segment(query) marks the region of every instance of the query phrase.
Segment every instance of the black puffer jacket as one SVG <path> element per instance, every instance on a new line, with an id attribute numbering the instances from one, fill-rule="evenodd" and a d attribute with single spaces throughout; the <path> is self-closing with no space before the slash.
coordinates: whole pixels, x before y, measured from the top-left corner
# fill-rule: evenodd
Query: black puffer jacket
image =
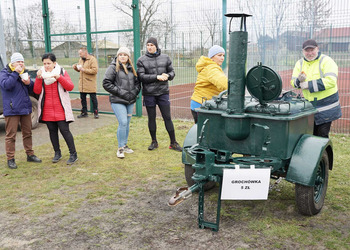
<path id="1" fill-rule="evenodd" d="M 106 91 L 110 93 L 109 101 L 112 103 L 131 104 L 136 102 L 136 99 L 141 87 L 137 77 L 133 74 L 131 65 L 127 64 L 128 75 L 124 70 L 121 64 L 120 69 L 117 73 L 116 70 L 116 57 L 110 65 L 107 70 L 104 77 L 103 82 L 103 86 Z"/>
<path id="2" fill-rule="evenodd" d="M 175 73 L 169 56 L 162 54 L 159 48 L 155 54 L 151 54 L 147 51 L 145 55 L 139 58 L 137 62 L 137 72 L 139 80 L 142 84 L 143 89 L 142 92 L 143 95 L 152 96 L 159 96 L 165 94 L 169 94 L 169 86 L 168 81 L 158 81 L 156 76 L 165 73 L 169 75 L 168 80 L 173 80 L 175 76 Z"/>

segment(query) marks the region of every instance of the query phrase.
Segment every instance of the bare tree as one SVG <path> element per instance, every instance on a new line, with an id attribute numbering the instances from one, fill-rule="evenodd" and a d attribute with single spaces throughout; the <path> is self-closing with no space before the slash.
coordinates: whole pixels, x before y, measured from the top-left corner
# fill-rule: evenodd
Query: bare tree
<path id="1" fill-rule="evenodd" d="M 307 28 L 309 31 L 310 29 L 311 39 L 316 29 L 317 30 L 323 28 L 326 24 L 329 17 L 331 13 L 331 8 L 328 0 L 301 0 L 301 4 L 300 5 L 301 7 L 299 11 L 299 27 L 303 28 Z"/>
<path id="2" fill-rule="evenodd" d="M 208 30 L 211 41 L 211 46 L 212 46 L 216 43 L 215 38 L 218 33 L 219 33 L 221 20 L 221 16 L 217 9 L 212 11 L 204 13 L 204 25 L 206 28 Z"/>
<path id="3" fill-rule="evenodd" d="M 34 57 L 34 44 L 42 47 L 44 43 L 36 43 L 32 40 L 43 40 L 44 38 L 43 22 L 42 15 L 42 7 L 40 2 L 30 5 L 22 15 L 18 15 L 18 27 L 19 31 L 20 39 L 27 40 L 29 48 L 33 57 Z M 50 19 L 53 20 L 53 14 L 54 13 L 50 12 Z"/>
<path id="4" fill-rule="evenodd" d="M 275 65 L 278 63 L 278 57 L 279 47 L 280 37 L 282 30 L 284 26 L 285 15 L 289 7 L 289 1 L 287 0 L 274 0 L 273 3 L 273 18 L 272 27 L 274 43 L 274 49 L 275 53 L 273 53 L 273 61 Z"/>
<path id="5" fill-rule="evenodd" d="M 258 50 L 260 55 L 260 59 L 263 64 L 265 61 L 266 44 L 266 40 L 265 38 L 267 37 L 266 28 L 267 22 L 268 12 L 266 7 L 267 5 L 265 1 L 256 0 L 252 0 L 247 2 L 247 7 L 250 13 L 254 13 L 253 20 L 253 24 L 255 35 L 258 41 Z"/>
<path id="6" fill-rule="evenodd" d="M 217 37 L 219 33 L 220 35 L 221 21 L 222 19 L 221 14 L 219 9 L 216 9 L 208 11 L 204 12 L 196 12 L 192 14 L 192 23 L 195 23 L 198 28 L 199 31 L 209 35 L 207 39 L 205 39 L 204 43 L 207 43 L 208 39 L 211 47 L 215 44 L 220 42 L 218 38 Z M 200 20 L 199 22 L 197 21 Z"/>
<path id="7" fill-rule="evenodd" d="M 140 42 L 142 47 L 145 42 L 147 36 L 153 32 L 157 25 L 163 21 L 158 17 L 158 10 L 163 2 L 158 0 L 139 0 L 140 10 Z M 121 1 L 114 2 L 113 5 L 115 9 L 123 13 L 128 16 L 132 19 L 133 17 L 132 12 L 132 8 L 130 4 L 130 0 L 119 0 Z"/>

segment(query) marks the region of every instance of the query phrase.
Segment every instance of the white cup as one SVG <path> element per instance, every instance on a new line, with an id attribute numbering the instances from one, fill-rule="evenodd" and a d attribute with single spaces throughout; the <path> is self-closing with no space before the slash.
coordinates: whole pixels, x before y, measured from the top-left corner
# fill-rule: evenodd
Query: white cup
<path id="1" fill-rule="evenodd" d="M 29 79 L 29 77 L 28 73 L 24 73 L 19 75 L 21 76 L 20 77 L 24 80 L 25 80 L 25 81 Z"/>
<path id="2" fill-rule="evenodd" d="M 78 71 L 79 70 L 83 67 L 82 66 L 78 64 L 77 67 Z"/>

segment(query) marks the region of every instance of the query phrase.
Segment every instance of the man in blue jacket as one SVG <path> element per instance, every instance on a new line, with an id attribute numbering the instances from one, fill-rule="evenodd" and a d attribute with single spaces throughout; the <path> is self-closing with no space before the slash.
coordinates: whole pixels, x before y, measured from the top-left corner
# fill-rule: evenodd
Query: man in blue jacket
<path id="1" fill-rule="evenodd" d="M 34 151 L 32 149 L 32 119 L 31 121 L 32 105 L 29 96 L 29 92 L 33 90 L 34 83 L 30 78 L 25 70 L 24 59 L 21 53 L 14 53 L 11 57 L 11 61 L 0 73 L 0 84 L 3 100 L 3 107 L 4 111 L 6 135 L 5 140 L 6 153 L 8 162 L 8 167 L 15 170 L 17 167 L 14 157 L 15 157 L 15 144 L 18 125 L 21 124 L 22 135 L 23 139 L 23 145 L 27 155 L 27 162 L 42 162 L 38 157 L 34 155 Z"/>

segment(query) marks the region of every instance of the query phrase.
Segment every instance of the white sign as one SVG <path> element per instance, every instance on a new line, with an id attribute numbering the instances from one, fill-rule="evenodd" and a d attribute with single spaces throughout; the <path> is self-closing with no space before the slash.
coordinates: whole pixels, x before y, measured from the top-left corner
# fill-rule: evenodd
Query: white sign
<path id="1" fill-rule="evenodd" d="M 271 168 L 257 168 L 253 165 L 249 168 L 240 168 L 237 164 L 236 169 L 224 169 L 223 174 L 223 179 L 221 199 L 224 200 L 266 200 L 268 196 Z"/>

